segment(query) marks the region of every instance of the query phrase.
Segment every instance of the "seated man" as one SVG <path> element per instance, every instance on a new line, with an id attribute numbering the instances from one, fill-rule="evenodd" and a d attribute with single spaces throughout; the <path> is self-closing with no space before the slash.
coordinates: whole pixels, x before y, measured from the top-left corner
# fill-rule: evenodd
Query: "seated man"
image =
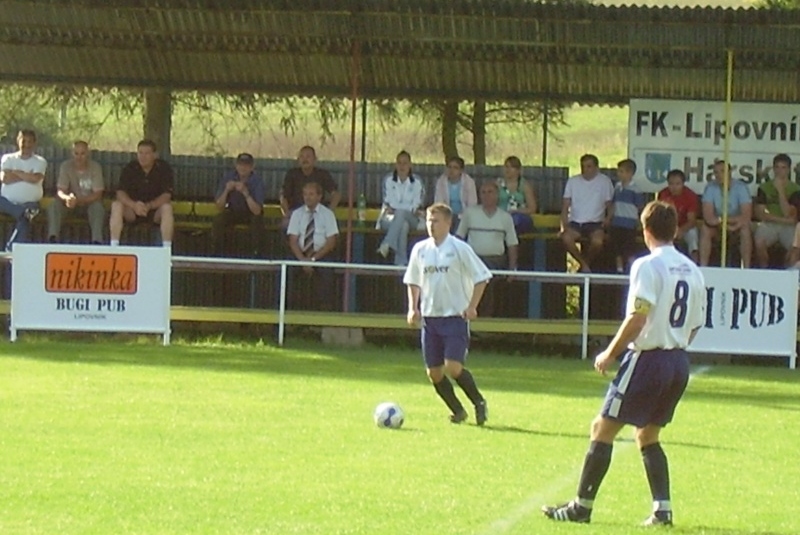
<path id="1" fill-rule="evenodd" d="M 697 217 L 700 212 L 700 203 L 698 195 L 685 185 L 686 179 L 684 172 L 678 169 L 668 171 L 667 178 L 668 186 L 659 191 L 658 200 L 670 203 L 674 206 L 678 215 L 678 229 L 675 242 L 678 247 L 685 247 L 685 250 L 695 263 L 699 263 L 699 236 L 697 226 Z"/>
<path id="2" fill-rule="evenodd" d="M 384 178 L 384 192 L 383 207 L 376 227 L 386 230 L 386 234 L 378 249 L 379 254 L 385 258 L 389 255 L 390 251 L 394 251 L 394 264 L 400 266 L 406 266 L 408 262 L 408 235 L 411 230 L 417 230 L 420 219 L 419 211 L 424 201 L 424 187 L 421 178 L 411 172 L 411 158 L 409 152 L 402 151 L 397 155 L 395 170 Z"/>
<path id="3" fill-rule="evenodd" d="M 590 272 L 592 262 L 602 250 L 605 238 L 605 230 L 609 225 L 613 213 L 611 208 L 614 194 L 614 187 L 609 177 L 599 172 L 599 162 L 596 156 L 588 153 L 580 158 L 581 174 L 569 178 L 564 190 L 561 215 L 561 238 L 567 252 L 571 254 L 579 264 L 579 271 Z M 581 239 L 588 240 L 587 251 L 579 251 L 577 244 Z"/>
<path id="4" fill-rule="evenodd" d="M 165 161 L 157 157 L 157 148 L 155 142 L 148 140 L 141 140 L 137 147 L 137 159 L 126 165 L 121 172 L 119 186 L 116 193 L 116 200 L 112 203 L 110 223 L 111 246 L 118 246 L 124 222 L 156 224 L 160 226 L 163 247 L 171 248 L 174 226 L 174 221 L 171 200 L 174 184 L 174 174 L 170 165 Z"/>
<path id="5" fill-rule="evenodd" d="M 227 173 L 223 176 L 218 186 L 215 196 L 215 203 L 220 212 L 214 219 L 212 229 L 213 250 L 216 256 L 221 256 L 225 248 L 226 241 L 226 230 L 238 224 L 245 224 L 249 226 L 250 244 L 250 251 L 257 258 L 263 257 L 264 253 L 265 232 L 263 210 L 265 193 L 263 178 L 254 172 L 254 157 L 246 152 L 238 155 L 235 161 L 235 170 Z"/>
<path id="6" fill-rule="evenodd" d="M 319 183 L 328 199 L 322 202 L 334 211 L 341 199 L 336 183 L 328 171 L 315 166 L 317 162 L 315 149 L 309 146 L 305 146 L 299 150 L 298 159 L 298 166 L 287 171 L 283 183 L 280 200 L 281 211 L 284 219 L 283 224 L 286 228 L 292 212 L 304 204 L 303 193 L 305 184 L 312 182 Z"/>
<path id="7" fill-rule="evenodd" d="M 93 244 L 101 244 L 103 240 L 103 227 L 105 223 L 105 209 L 103 205 L 104 180 L 101 165 L 90 159 L 90 151 L 87 141 L 76 141 L 73 145 L 73 157 L 61 164 L 57 179 L 57 196 L 47 209 L 49 243 L 59 242 L 62 219 L 68 211 L 79 212 L 83 215 L 88 217 L 91 233 L 91 240 Z"/>
<path id="8" fill-rule="evenodd" d="M 0 160 L 0 180 L 3 184 L 0 188 L 0 212 L 10 215 L 16 222 L 15 228 L 6 244 L 6 249 L 10 251 L 14 243 L 22 243 L 30 241 L 30 224 L 39 211 L 39 202 L 43 195 L 43 181 L 47 166 L 46 160 L 41 156 L 34 154 L 36 143 L 36 133 L 32 130 L 21 130 L 16 139 L 18 152 L 4 154 Z"/>
<path id="9" fill-rule="evenodd" d="M 754 207 L 754 215 L 759 221 L 754 237 L 756 256 L 760 268 L 767 268 L 769 264 L 769 248 L 778 242 L 787 253 L 791 252 L 797 215 L 796 205 L 800 199 L 800 187 L 790 177 L 792 160 L 787 154 L 778 154 L 773 159 L 773 179 L 763 183 L 759 186 Z M 781 268 L 785 266 L 786 260 L 784 256 Z"/>
<path id="10" fill-rule="evenodd" d="M 490 270 L 516 270 L 518 266 L 518 239 L 513 219 L 509 213 L 499 208 L 499 184 L 492 180 L 481 184 L 479 191 L 480 205 L 465 209 L 455 235 L 467 242 Z M 487 287 L 480 305 L 480 315 L 485 317 L 493 315 L 494 309 L 496 283 L 494 278 Z"/>
<path id="11" fill-rule="evenodd" d="M 702 197 L 703 222 L 700 235 L 700 266 L 708 266 L 712 247 L 712 241 L 720 237 L 720 227 L 722 223 L 724 175 L 727 165 L 728 179 L 728 210 L 727 231 L 730 238 L 738 238 L 741 257 L 742 268 L 749 268 L 751 263 L 752 249 L 752 235 L 750 226 L 752 215 L 752 198 L 746 184 L 740 180 L 732 178 L 730 165 L 723 161 L 716 161 L 713 168 L 714 180 L 707 185 Z M 723 258 L 722 263 L 726 262 Z"/>
<path id="12" fill-rule="evenodd" d="M 303 186 L 304 205 L 292 212 L 287 230 L 290 250 L 297 260 L 314 262 L 324 259 L 330 261 L 330 257 L 336 248 L 338 232 L 338 225 L 333 211 L 321 204 L 323 189 L 319 183 L 309 182 Z M 294 279 L 293 292 L 305 306 L 325 310 L 332 310 L 333 301 L 330 296 L 333 284 L 333 270 L 328 268 L 314 269 L 306 265 L 302 270 L 302 276 Z"/>

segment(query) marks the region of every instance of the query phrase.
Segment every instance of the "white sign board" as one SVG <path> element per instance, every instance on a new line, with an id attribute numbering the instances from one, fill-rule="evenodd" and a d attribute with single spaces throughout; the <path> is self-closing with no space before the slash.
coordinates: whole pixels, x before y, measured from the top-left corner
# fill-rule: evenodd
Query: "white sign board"
<path id="1" fill-rule="evenodd" d="M 171 258 L 169 249 L 160 247 L 120 247 L 49 244 L 14 244 L 12 257 L 11 341 L 16 340 L 16 330 L 48 330 L 156 333 L 163 334 L 165 345 L 169 340 L 170 325 L 169 318 L 171 275 Z"/>
<path id="2" fill-rule="evenodd" d="M 688 350 L 699 352 L 790 357 L 790 367 L 795 368 L 798 292 L 798 273 L 793 271 L 752 270 L 713 268 L 702 268 L 706 286 L 706 322 Z"/>
<path id="3" fill-rule="evenodd" d="M 643 191 L 655 192 L 666 186 L 666 175 L 669 170 L 677 168 L 687 175 L 687 185 L 700 194 L 712 175 L 714 161 L 724 157 L 725 121 L 725 102 L 634 99 L 630 102 L 629 113 L 628 154 L 637 164 L 638 183 Z M 793 160 L 792 179 L 797 180 L 800 161 L 800 105 L 733 102 L 731 109 L 731 128 L 730 159 L 733 177 L 741 179 L 749 185 L 754 196 L 759 185 L 767 178 L 771 170 L 773 157 L 779 153 L 787 153 Z"/>

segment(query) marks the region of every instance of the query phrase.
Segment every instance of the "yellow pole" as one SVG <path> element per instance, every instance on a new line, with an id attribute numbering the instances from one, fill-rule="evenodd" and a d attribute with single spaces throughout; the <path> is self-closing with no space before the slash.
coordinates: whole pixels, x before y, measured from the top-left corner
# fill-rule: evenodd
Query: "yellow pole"
<path id="1" fill-rule="evenodd" d="M 730 178 L 730 140 L 732 128 L 731 125 L 732 119 L 731 115 L 732 99 L 733 59 L 735 53 L 730 48 L 727 52 L 727 68 L 726 91 L 725 114 L 725 132 L 723 154 L 723 158 L 725 162 L 723 173 L 722 196 L 722 213 L 720 229 L 721 237 L 720 265 L 725 268 L 727 264 L 727 237 L 728 207 Z"/>

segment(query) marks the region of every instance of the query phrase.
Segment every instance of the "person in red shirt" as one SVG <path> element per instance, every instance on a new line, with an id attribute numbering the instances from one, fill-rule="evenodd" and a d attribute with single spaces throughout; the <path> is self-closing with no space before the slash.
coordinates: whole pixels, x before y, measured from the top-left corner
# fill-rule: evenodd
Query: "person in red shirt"
<path id="1" fill-rule="evenodd" d="M 699 241 L 697 225 L 697 217 L 700 212 L 699 196 L 685 185 L 686 177 L 683 171 L 674 168 L 667 175 L 668 186 L 658 192 L 658 200 L 673 204 L 678 214 L 678 229 L 675 243 L 683 245 L 695 263 L 699 263 Z"/>

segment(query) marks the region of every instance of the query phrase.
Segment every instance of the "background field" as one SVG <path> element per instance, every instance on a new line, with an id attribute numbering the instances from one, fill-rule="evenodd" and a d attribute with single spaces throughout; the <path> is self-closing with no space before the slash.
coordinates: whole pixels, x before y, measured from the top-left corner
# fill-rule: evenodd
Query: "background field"
<path id="1" fill-rule="evenodd" d="M 491 403 L 488 427 L 447 424 L 444 408 L 426 383 L 417 350 L 397 348 L 330 349 L 304 342 L 282 350 L 268 345 L 225 343 L 220 340 L 180 342 L 166 349 L 148 341 L 101 341 L 30 337 L 16 344 L 0 343 L 0 534 L 200 534 L 405 534 L 641 533 L 637 525 L 649 512 L 650 500 L 639 454 L 626 431 L 616 445 L 613 465 L 599 498 L 591 527 L 551 525 L 537 513 L 542 504 L 572 497 L 585 448 L 588 423 L 596 411 L 607 382 L 585 363 L 572 359 L 505 356 L 480 350 L 471 354 L 471 367 Z M 783 369 L 736 366 L 698 369 L 674 425 L 666 432 L 665 445 L 671 461 L 677 533 L 744 534 L 795 534 L 800 532 L 797 449 L 800 438 L 800 387 L 795 373 Z M 377 430 L 370 419 L 374 405 L 394 399 L 406 409 L 407 423 L 401 431 Z"/>

